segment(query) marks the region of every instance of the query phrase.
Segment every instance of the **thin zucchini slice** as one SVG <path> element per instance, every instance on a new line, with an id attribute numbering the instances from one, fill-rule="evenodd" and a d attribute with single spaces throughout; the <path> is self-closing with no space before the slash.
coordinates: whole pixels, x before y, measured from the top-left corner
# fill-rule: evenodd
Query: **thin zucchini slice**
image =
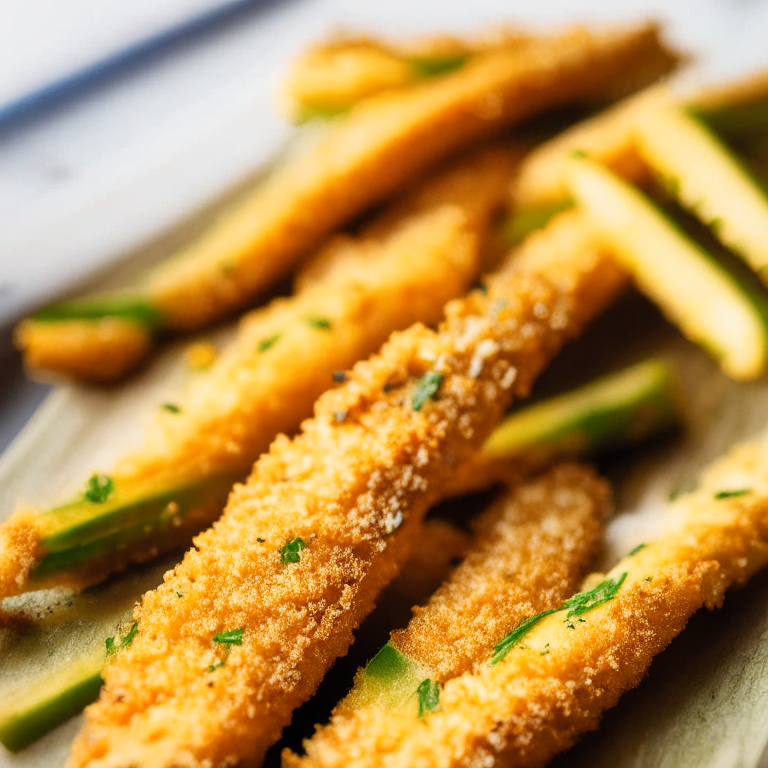
<path id="1" fill-rule="evenodd" d="M 633 274 L 638 285 L 692 341 L 701 345 L 718 359 L 724 371 L 734 379 L 747 380 L 756 378 L 764 372 L 768 355 L 768 317 L 765 298 L 759 291 L 746 283 L 685 234 L 643 193 L 590 159 L 573 157 L 569 161 L 568 177 L 571 193 L 613 249 L 617 257 Z"/>

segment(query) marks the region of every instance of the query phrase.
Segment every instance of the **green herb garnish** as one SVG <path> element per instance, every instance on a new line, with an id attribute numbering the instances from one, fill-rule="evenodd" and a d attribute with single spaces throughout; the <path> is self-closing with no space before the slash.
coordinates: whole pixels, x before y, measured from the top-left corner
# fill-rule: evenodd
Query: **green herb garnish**
<path id="1" fill-rule="evenodd" d="M 208 671 L 210 673 L 214 671 L 219 668 L 224 666 L 226 662 L 226 660 L 222 660 L 218 662 L 209 666 Z"/>
<path id="2" fill-rule="evenodd" d="M 181 412 L 181 408 L 177 405 L 172 403 L 164 403 L 162 406 L 163 410 L 167 411 L 173 414 L 178 414 Z"/>
<path id="3" fill-rule="evenodd" d="M 570 598 L 564 603 L 563 608 L 568 610 L 567 617 L 569 619 L 574 616 L 579 616 L 612 599 L 616 594 L 623 583 L 627 576 L 627 572 L 623 572 L 617 580 L 607 578 L 590 591 L 579 593 Z"/>
<path id="4" fill-rule="evenodd" d="M 106 475 L 94 473 L 89 479 L 86 484 L 86 489 L 83 495 L 85 500 L 95 503 L 104 503 L 113 492 L 115 488 L 115 484 L 112 478 Z"/>
<path id="5" fill-rule="evenodd" d="M 412 398 L 412 409 L 419 412 L 428 399 L 435 399 L 441 385 L 444 379 L 444 374 L 434 371 L 430 371 L 422 376 L 417 385 Z"/>
<path id="6" fill-rule="evenodd" d="M 300 552 L 308 546 L 303 539 L 299 537 L 297 537 L 283 546 L 280 551 L 281 559 L 284 564 L 300 562 Z"/>
<path id="7" fill-rule="evenodd" d="M 519 644 L 535 625 L 540 621 L 547 616 L 555 613 L 563 609 L 550 609 L 523 620 L 494 647 L 494 652 L 489 662 L 490 665 L 494 665 L 502 660 L 509 652 L 514 647 Z"/>
<path id="8" fill-rule="evenodd" d="M 473 287 L 473 289 L 478 291 L 485 295 L 488 295 L 488 288 L 486 284 L 482 281 L 478 281 Z"/>
<path id="9" fill-rule="evenodd" d="M 178 598 L 183 598 L 184 594 L 182 590 L 178 589 L 174 591 L 175 592 Z"/>
<path id="10" fill-rule="evenodd" d="M 581 149 L 575 149 L 570 152 L 570 158 L 583 159 L 587 157 L 587 155 L 585 151 Z"/>
<path id="11" fill-rule="evenodd" d="M 233 645 L 242 645 L 242 640 L 244 632 L 244 628 L 229 630 L 216 634 L 213 638 L 213 642 L 225 645 L 228 649 Z"/>
<path id="12" fill-rule="evenodd" d="M 265 352 L 275 344 L 279 339 L 281 335 L 279 332 L 273 335 L 265 338 L 260 341 L 257 346 L 259 352 Z"/>
<path id="13" fill-rule="evenodd" d="M 629 552 L 628 556 L 633 556 L 648 546 L 648 544 L 646 543 L 641 543 L 635 547 Z"/>
<path id="14" fill-rule="evenodd" d="M 346 372 L 342 371 L 335 371 L 332 375 L 333 380 L 337 383 L 343 383 L 347 381 L 347 376 Z"/>
<path id="15" fill-rule="evenodd" d="M 315 328 L 323 330 L 331 330 L 331 324 L 330 320 L 322 317 L 314 316 L 308 316 L 304 318 L 306 323 Z"/>
<path id="16" fill-rule="evenodd" d="M 417 690 L 419 705 L 419 718 L 423 717 L 425 713 L 435 711 L 439 706 L 439 694 L 440 692 L 438 683 L 426 677 L 419 685 Z"/>
<path id="17" fill-rule="evenodd" d="M 128 648 L 137 634 L 139 621 L 138 620 L 133 622 L 126 635 L 121 638 L 116 640 L 116 637 L 108 637 L 105 642 L 106 648 L 106 653 L 107 657 L 114 655 L 117 651 L 123 648 Z"/>
<path id="18" fill-rule="evenodd" d="M 518 645 L 537 623 L 547 616 L 567 610 L 566 622 L 568 629 L 574 629 L 575 625 L 570 621 L 573 616 L 578 617 L 601 604 L 611 600 L 615 595 L 627 576 L 626 571 L 616 580 L 607 578 L 593 589 L 587 592 L 579 593 L 570 598 L 559 608 L 547 610 L 526 619 L 519 624 L 496 645 L 489 664 L 494 665 L 502 660 L 512 648 Z M 585 622 L 584 618 L 578 621 Z"/>
<path id="19" fill-rule="evenodd" d="M 718 500 L 723 499 L 737 497 L 745 495 L 752 493 L 752 489 L 737 489 L 735 490 L 726 490 L 720 491 L 714 494 L 714 499 Z"/>

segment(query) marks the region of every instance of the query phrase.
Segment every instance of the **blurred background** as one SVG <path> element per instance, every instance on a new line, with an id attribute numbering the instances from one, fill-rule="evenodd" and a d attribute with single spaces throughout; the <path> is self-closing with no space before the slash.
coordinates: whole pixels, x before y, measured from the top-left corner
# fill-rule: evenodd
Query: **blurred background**
<path id="1" fill-rule="evenodd" d="M 66 294 L 146 245 L 257 170 L 288 137 L 291 129 L 277 112 L 275 94 L 287 60 L 312 39 L 340 28 L 397 36 L 432 31 L 478 30 L 500 21 L 540 27 L 577 20 L 609 22 L 653 16 L 666 22 L 670 40 L 693 55 L 703 79 L 721 79 L 767 63 L 768 0 L 621 0 L 538 0 L 534 3 L 493 0 L 365 0 L 96 0 L 0 0 L 0 451 L 10 442 L 45 394 L 46 386 L 26 382 L 10 341 L 13 321 L 55 296 Z"/>

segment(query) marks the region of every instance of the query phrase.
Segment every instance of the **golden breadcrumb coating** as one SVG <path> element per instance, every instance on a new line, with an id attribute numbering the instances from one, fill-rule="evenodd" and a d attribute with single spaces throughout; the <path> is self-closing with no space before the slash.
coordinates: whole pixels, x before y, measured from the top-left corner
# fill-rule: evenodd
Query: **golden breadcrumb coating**
<path id="1" fill-rule="evenodd" d="M 666 536 L 634 550 L 607 574 L 619 586 L 613 597 L 576 617 L 562 611 L 544 617 L 497 663 L 448 681 L 441 692 L 439 710 L 419 719 L 413 702 L 385 714 L 362 709 L 344 713 L 307 743 L 307 758 L 287 757 L 287 767 L 395 768 L 524 767 L 543 766 L 553 755 L 571 746 L 583 732 L 597 728 L 602 712 L 615 705 L 623 692 L 639 684 L 654 657 L 681 631 L 692 614 L 702 606 L 719 607 L 726 589 L 741 584 L 768 562 L 768 439 L 759 442 L 737 448 L 707 471 L 701 489 L 678 500 L 670 508 Z M 591 578 L 590 587 L 601 579 Z"/>
<path id="2" fill-rule="evenodd" d="M 574 592 L 601 538 L 602 520 L 608 512 L 610 492 L 608 485 L 589 468 L 565 463 L 503 495 L 480 519 L 476 541 L 464 561 L 432 597 L 425 607 L 415 609 L 413 618 L 407 628 L 393 632 L 390 642 L 395 648 L 432 671 L 434 679 L 444 681 L 470 670 L 478 663 L 488 659 L 499 640 L 527 617 L 560 604 Z"/>
<path id="3" fill-rule="evenodd" d="M 472 543 L 472 535 L 445 519 L 431 518 L 424 521 L 419 546 L 412 548 L 410 555 L 399 574 L 389 585 L 376 604 L 377 612 L 381 611 L 385 603 L 389 613 L 405 609 L 407 619 L 413 606 L 420 605 L 426 601 L 450 574 L 455 567 L 466 555 Z M 393 627 L 391 622 L 386 629 Z"/>
<path id="4" fill-rule="evenodd" d="M 609 89 L 649 63 L 659 72 L 667 71 L 675 58 L 662 46 L 656 25 L 646 24 L 626 29 L 596 32 L 578 28 L 548 37 L 542 37 L 518 49 L 500 49 L 479 55 L 459 70 L 406 89 L 365 99 L 308 152 L 277 170 L 274 175 L 182 252 L 158 268 L 148 286 L 151 302 L 162 311 L 168 327 L 179 329 L 197 328 L 235 310 L 290 270 L 321 238 L 453 153 L 547 109 L 566 104 L 601 98 Z"/>
<path id="5" fill-rule="evenodd" d="M 49 373 L 77 378 L 87 381 L 104 384 L 116 381 L 135 369 L 148 355 L 153 345 L 151 332 L 141 324 L 117 318 L 103 318 L 96 320 L 76 320 L 46 321 L 29 319 L 22 322 L 15 328 L 14 341 L 17 348 L 22 351 L 27 369 L 36 377 Z"/>
<path id="6" fill-rule="evenodd" d="M 515 396 L 527 394 L 535 378 L 566 341 L 575 335 L 622 290 L 627 276 L 602 249 L 572 250 L 566 237 L 555 254 L 543 232 L 519 252 L 512 265 L 489 280 L 487 294 L 479 290 L 447 305 L 445 320 L 436 332 L 419 324 L 393 335 L 377 355 L 356 365 L 347 383 L 322 395 L 297 438 L 278 437 L 244 484 L 235 487 L 221 520 L 195 540 L 195 546 L 158 589 L 147 593 L 134 614 L 139 623 L 136 638 L 104 669 L 105 686 L 98 702 L 87 710 L 86 726 L 75 742 L 69 766 L 78 766 L 202 766 L 258 763 L 290 719 L 293 709 L 310 696 L 334 660 L 348 650 L 354 630 L 371 609 L 379 592 L 399 572 L 429 506 L 440 496 L 442 483 L 464 459 L 480 447 Z M 242 630 L 241 645 L 233 644 L 228 653 L 213 639 L 218 633 Z M 567 230 L 572 222 L 567 217 L 553 225 Z"/>
<path id="7" fill-rule="evenodd" d="M 438 323 L 446 301 L 463 294 L 480 272 L 480 251 L 494 213 L 500 205 L 520 151 L 497 146 L 472 153 L 422 183 L 395 206 L 400 213 L 394 217 L 385 211 L 386 227 L 381 227 L 381 236 L 365 234 L 350 240 L 345 252 L 321 258 L 325 270 L 292 297 L 278 300 L 243 317 L 236 340 L 176 402 L 175 411 L 160 410 L 142 446 L 119 462 L 111 474 L 118 490 L 147 487 L 147 495 L 211 479 L 212 489 L 197 493 L 196 509 L 185 514 L 180 524 L 88 564 L 84 572 L 55 574 L 54 583 L 91 584 L 131 562 L 140 562 L 188 541 L 221 513 L 233 480 L 221 482 L 220 478 L 242 479 L 278 432 L 293 433 L 311 410 L 316 397 L 333 385 L 333 373 L 347 369 L 379 347 L 393 330 L 404 328 L 415 322 Z M 0 582 L 15 591 L 23 588 L 30 568 L 21 573 L 19 560 L 0 556 Z M 0 529 L 29 524 L 28 513 L 22 518 L 13 518 Z M 0 589 L 0 598 L 11 594 Z M 36 527 L 44 537 L 44 525 Z"/>

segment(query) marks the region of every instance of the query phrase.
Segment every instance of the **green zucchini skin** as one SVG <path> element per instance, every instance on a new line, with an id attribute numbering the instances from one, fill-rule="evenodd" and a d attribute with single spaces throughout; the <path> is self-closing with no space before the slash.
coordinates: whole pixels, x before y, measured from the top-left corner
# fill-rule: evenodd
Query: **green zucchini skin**
<path id="1" fill-rule="evenodd" d="M 162 314 L 147 298 L 140 295 L 119 294 L 91 296 L 60 302 L 43 308 L 31 316 L 32 321 L 45 322 L 72 320 L 97 320 L 105 318 L 115 318 L 137 323 L 149 329 L 156 329 L 162 325 Z"/>
<path id="2" fill-rule="evenodd" d="M 679 422 L 677 385 L 671 367 L 662 359 L 648 359 L 598 379 L 579 388 L 523 408 L 507 417 L 484 445 L 483 453 L 491 459 L 502 460 L 525 454 L 533 454 L 542 459 L 566 455 L 588 457 L 634 443 L 673 428 Z"/>
<path id="3" fill-rule="evenodd" d="M 78 713 L 98 696 L 102 683 L 101 674 L 106 658 L 106 638 L 118 634 L 130 620 L 134 605 L 147 590 L 152 589 L 162 582 L 164 573 L 177 563 L 182 555 L 174 553 L 161 561 L 134 569 L 130 572 L 75 595 L 52 594 L 42 603 L 27 595 L 8 599 L 3 606 L 20 619 L 19 629 L 0 628 L 0 641 L 3 651 L 0 661 L 0 742 L 10 751 L 19 751 Z"/>
<path id="4" fill-rule="evenodd" d="M 72 684 L 59 690 L 53 690 L 47 698 L 29 702 L 6 717 L 0 710 L 0 741 L 10 752 L 18 752 L 33 743 L 43 735 L 78 714 L 89 704 L 96 700 L 102 685 L 101 669 L 90 674 L 86 673 L 73 680 Z"/>

